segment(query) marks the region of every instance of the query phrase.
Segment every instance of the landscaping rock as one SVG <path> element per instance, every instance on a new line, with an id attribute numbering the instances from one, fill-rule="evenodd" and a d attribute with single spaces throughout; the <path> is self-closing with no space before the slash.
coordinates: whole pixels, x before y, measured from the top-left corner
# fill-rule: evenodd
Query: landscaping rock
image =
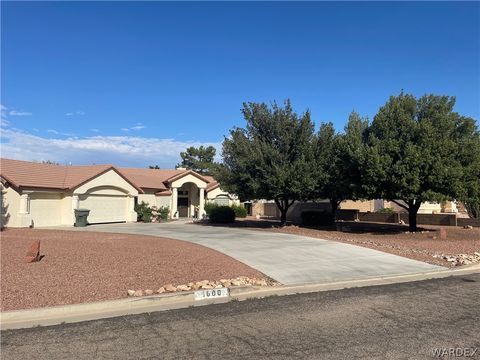
<path id="1" fill-rule="evenodd" d="M 36 240 L 31 243 L 26 255 L 25 260 L 28 263 L 38 262 L 40 259 L 40 240 Z"/>
<path id="2" fill-rule="evenodd" d="M 203 285 L 202 284 L 201 289 L 211 289 L 215 288 L 211 285 L 207 284 Z"/>
<path id="3" fill-rule="evenodd" d="M 146 290 L 145 291 L 145 295 L 149 296 L 147 295 L 153 295 L 154 291 L 153 293 L 153 290 L 148 289 Z"/>
<path id="4" fill-rule="evenodd" d="M 473 226 L 471 225 L 466 225 L 465 224 L 464 229 L 473 229 Z"/>
<path id="5" fill-rule="evenodd" d="M 180 285 L 178 286 L 177 286 L 176 290 L 179 291 L 187 291 L 191 290 L 191 287 L 190 287 L 186 285 Z"/>
<path id="6" fill-rule="evenodd" d="M 162 287 L 157 290 L 157 294 L 161 294 L 165 292 L 166 291 L 164 287 Z"/>
<path id="7" fill-rule="evenodd" d="M 164 286 L 164 289 L 168 292 L 174 292 L 178 289 L 172 284 L 168 284 Z"/>
<path id="8" fill-rule="evenodd" d="M 136 297 L 140 297 L 144 295 L 144 294 L 142 290 L 139 290 L 135 291 L 133 296 Z"/>
<path id="9" fill-rule="evenodd" d="M 135 292 L 135 290 L 128 290 L 127 293 L 129 297 L 134 296 Z"/>

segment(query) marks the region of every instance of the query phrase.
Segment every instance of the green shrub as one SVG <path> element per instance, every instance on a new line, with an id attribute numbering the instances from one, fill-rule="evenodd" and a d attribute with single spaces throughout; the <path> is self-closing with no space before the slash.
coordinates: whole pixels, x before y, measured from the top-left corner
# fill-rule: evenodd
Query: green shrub
<path id="1" fill-rule="evenodd" d="M 218 205 L 213 202 L 208 202 L 210 203 L 206 203 L 204 209 L 208 217 L 209 215 L 210 217 L 210 214 L 212 210 L 213 209 L 218 207 Z"/>
<path id="2" fill-rule="evenodd" d="M 384 213 L 391 214 L 395 213 L 395 210 L 391 208 L 382 208 L 378 210 L 375 212 L 380 213 Z"/>
<path id="3" fill-rule="evenodd" d="M 234 210 L 236 218 L 245 218 L 247 215 L 247 210 L 245 207 L 237 205 L 233 205 L 230 207 Z"/>
<path id="4" fill-rule="evenodd" d="M 225 206 L 217 206 L 210 209 L 209 220 L 212 223 L 233 223 L 235 220 L 235 212 L 231 207 Z"/>
<path id="5" fill-rule="evenodd" d="M 155 216 L 157 221 L 167 221 L 169 218 L 170 211 L 168 206 L 162 206 L 155 210 Z"/>
<path id="6" fill-rule="evenodd" d="M 312 210 L 308 210 L 301 213 L 302 224 L 306 226 L 326 226 L 334 224 L 334 218 L 332 213 L 327 211 Z"/>
<path id="7" fill-rule="evenodd" d="M 148 206 L 148 204 L 143 201 L 141 203 L 136 205 L 134 210 L 137 214 L 137 221 L 146 222 L 150 222 L 152 221 L 153 213 L 153 209 Z"/>

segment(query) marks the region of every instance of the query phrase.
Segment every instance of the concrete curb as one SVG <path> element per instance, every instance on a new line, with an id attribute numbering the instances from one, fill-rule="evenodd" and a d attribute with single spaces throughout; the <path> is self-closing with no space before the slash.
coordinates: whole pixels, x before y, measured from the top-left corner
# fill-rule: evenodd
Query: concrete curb
<path id="1" fill-rule="evenodd" d="M 129 315 L 161 311 L 228 302 L 234 300 L 244 300 L 272 296 L 287 295 L 344 289 L 349 288 L 392 284 L 480 273 L 480 263 L 475 265 L 465 266 L 457 269 L 432 272 L 366 279 L 316 284 L 301 284 L 288 286 L 266 287 L 247 286 L 230 289 L 230 297 L 196 301 L 193 292 L 186 292 L 149 296 L 138 298 L 128 298 L 116 300 L 33 309 L 2 312 L 0 314 L 0 330 L 28 328 L 38 326 L 47 326 L 65 323 L 71 323 Z"/>

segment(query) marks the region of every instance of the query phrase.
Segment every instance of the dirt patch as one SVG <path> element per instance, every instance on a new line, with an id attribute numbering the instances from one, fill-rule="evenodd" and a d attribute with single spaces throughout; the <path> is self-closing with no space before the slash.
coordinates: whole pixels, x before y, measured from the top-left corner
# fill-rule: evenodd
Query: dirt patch
<path id="1" fill-rule="evenodd" d="M 182 241 L 156 237 L 105 233 L 45 230 L 31 229 L 7 229 L 1 233 L 1 278 L 0 287 L 1 311 L 125 298 L 129 289 L 156 289 L 168 283 L 181 284 L 207 279 L 216 280 L 247 276 L 253 278 L 265 278 L 263 274 L 236 260 L 212 249 Z M 39 263 L 25 263 L 25 255 L 30 243 L 35 240 L 41 240 L 41 254 L 45 256 Z"/>

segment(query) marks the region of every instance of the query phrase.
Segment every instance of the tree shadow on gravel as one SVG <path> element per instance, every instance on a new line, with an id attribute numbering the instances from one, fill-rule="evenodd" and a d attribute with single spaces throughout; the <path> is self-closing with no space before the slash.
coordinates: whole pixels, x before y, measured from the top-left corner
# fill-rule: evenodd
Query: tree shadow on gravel
<path id="1" fill-rule="evenodd" d="M 373 235 L 398 234 L 408 232 L 408 225 L 380 223 L 363 222 L 345 221 L 337 221 L 334 225 L 328 226 L 316 226 L 318 227 L 287 224 L 287 228 L 290 226 L 294 226 L 303 229 L 337 232 L 362 234 L 363 233 L 369 233 Z M 213 224 L 206 221 L 196 222 L 195 225 L 234 228 L 267 229 L 280 229 L 281 227 L 278 219 L 264 218 L 262 219 L 245 219 L 237 220 L 233 223 L 227 224 Z M 435 231 L 431 229 L 419 228 L 418 231 Z"/>

